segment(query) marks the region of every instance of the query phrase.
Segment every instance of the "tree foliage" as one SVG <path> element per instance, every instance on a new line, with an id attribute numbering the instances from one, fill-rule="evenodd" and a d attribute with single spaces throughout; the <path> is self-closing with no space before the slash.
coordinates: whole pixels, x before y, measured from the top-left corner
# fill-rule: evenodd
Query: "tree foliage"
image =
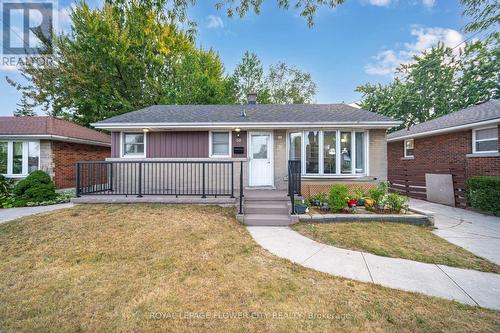
<path id="1" fill-rule="evenodd" d="M 236 67 L 232 77 L 235 85 L 238 102 L 242 104 L 246 103 L 247 95 L 250 92 L 257 92 L 257 102 L 264 104 L 299 104 L 312 102 L 316 93 L 316 85 L 313 80 L 311 74 L 303 71 L 295 67 L 282 62 L 270 66 L 265 75 L 262 63 L 255 53 L 251 53 L 247 51 L 244 55 L 241 62 Z"/>
<path id="2" fill-rule="evenodd" d="M 54 36 L 52 44 L 46 40 L 41 51 L 50 60 L 43 63 L 26 63 L 20 71 L 29 84 L 22 85 L 9 79 L 10 83 L 23 93 L 22 105 L 17 111 L 21 114 L 25 113 L 34 105 L 41 105 L 44 111 L 56 116 L 64 116 L 84 125 L 109 117 L 154 104 L 209 104 L 234 103 L 232 80 L 225 76 L 222 62 L 216 52 L 203 50 L 195 47 L 192 35 L 179 29 L 164 12 L 163 6 L 154 1 L 108 1 L 101 8 L 91 9 L 84 1 L 75 7 L 71 15 L 73 29 L 71 35 Z"/>
<path id="3" fill-rule="evenodd" d="M 472 20 L 467 24 L 465 28 L 465 32 L 483 31 L 487 30 L 492 27 L 497 29 L 500 22 L 500 2 L 497 0 L 461 0 L 462 5 L 464 6 L 463 15 L 471 18 Z M 492 34 L 498 35 L 498 30 Z"/>
<path id="4" fill-rule="evenodd" d="M 464 50 L 457 56 L 453 55 L 451 48 L 440 45 L 415 57 L 410 64 L 402 64 L 397 70 L 398 75 L 393 81 L 386 85 L 365 84 L 357 87 L 356 91 L 361 92 L 363 96 L 360 104 L 363 108 L 404 121 L 400 128 L 407 127 L 459 110 L 476 103 L 500 97 L 500 63 L 498 59 L 500 50 L 497 43 L 490 43 L 477 41 L 465 46 Z"/>

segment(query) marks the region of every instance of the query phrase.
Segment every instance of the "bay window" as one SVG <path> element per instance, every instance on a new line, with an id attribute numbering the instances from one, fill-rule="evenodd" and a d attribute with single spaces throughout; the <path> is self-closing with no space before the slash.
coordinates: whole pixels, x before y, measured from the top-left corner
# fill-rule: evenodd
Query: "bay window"
<path id="1" fill-rule="evenodd" d="M 315 174 L 319 173 L 319 131 L 310 131 L 304 133 L 305 151 L 305 159 L 306 167 L 305 169 L 307 174 Z"/>
<path id="2" fill-rule="evenodd" d="M 323 170 L 324 174 L 336 174 L 336 139 L 337 131 L 324 131 L 323 134 Z"/>
<path id="3" fill-rule="evenodd" d="M 301 160 L 302 144 L 302 132 L 294 132 L 289 134 L 289 160 Z"/>
<path id="4" fill-rule="evenodd" d="M 25 176 L 34 171 L 39 169 L 40 145 L 38 141 L 0 141 L 0 174 L 4 175 L 8 177 Z"/>
<path id="5" fill-rule="evenodd" d="M 302 174 L 306 176 L 351 176 L 355 175 L 360 176 L 366 174 L 367 152 L 367 133 L 361 130 L 341 130 L 307 131 L 288 133 L 288 160 L 302 160 Z"/>

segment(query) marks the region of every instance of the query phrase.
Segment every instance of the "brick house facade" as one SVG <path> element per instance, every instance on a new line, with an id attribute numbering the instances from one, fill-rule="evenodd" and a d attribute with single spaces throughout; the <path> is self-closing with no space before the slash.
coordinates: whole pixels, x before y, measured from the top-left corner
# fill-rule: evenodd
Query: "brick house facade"
<path id="1" fill-rule="evenodd" d="M 51 117 L 0 117 L 0 172 L 9 178 L 18 179 L 24 178 L 32 171 L 37 169 L 45 171 L 50 175 L 58 189 L 75 188 L 75 163 L 79 161 L 104 160 L 111 156 L 111 139 L 108 135 L 59 119 Z"/>
<path id="2" fill-rule="evenodd" d="M 422 199 L 428 199 L 428 184 L 426 184 L 426 174 L 443 174 L 452 175 L 455 206 L 466 207 L 465 182 L 468 177 L 475 176 L 500 176 L 500 143 L 498 139 L 500 135 L 500 105 L 496 100 L 491 103 L 487 103 L 463 110 L 468 112 L 460 115 L 461 111 L 430 121 L 431 125 L 424 123 L 415 126 L 409 130 L 402 130 L 389 135 L 388 146 L 388 177 L 393 190 L 399 191 L 412 197 Z M 480 131 L 488 130 L 490 138 L 488 152 L 477 151 L 475 136 Z M 475 122 L 464 117 L 489 117 Z M 465 124 L 453 124 L 453 119 L 441 119 L 454 117 Z M 405 153 L 405 145 L 411 147 L 411 156 Z M 486 105 L 490 106 L 486 109 L 478 109 Z M 419 125 L 425 129 L 419 131 Z M 451 123 L 455 126 L 445 127 Z M 435 128 L 441 124 L 441 128 Z M 494 134 L 496 127 L 496 139 Z"/>

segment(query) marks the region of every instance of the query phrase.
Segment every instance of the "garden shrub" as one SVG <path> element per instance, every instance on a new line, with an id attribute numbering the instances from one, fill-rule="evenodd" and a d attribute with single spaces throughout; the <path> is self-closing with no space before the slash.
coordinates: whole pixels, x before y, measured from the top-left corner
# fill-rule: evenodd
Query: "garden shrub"
<path id="1" fill-rule="evenodd" d="M 13 180 L 9 179 L 2 175 L 0 175 L 0 208 L 10 208 L 12 205 L 12 196 Z"/>
<path id="2" fill-rule="evenodd" d="M 14 206 L 20 207 L 25 206 L 29 202 L 34 203 L 53 200 L 57 197 L 54 184 L 48 174 L 43 171 L 39 170 L 33 172 L 24 179 L 18 182 L 13 189 L 14 201 Z"/>
<path id="3" fill-rule="evenodd" d="M 479 210 L 492 213 L 495 215 L 500 216 L 500 177 L 486 176 L 475 176 L 467 179 L 466 181 L 467 195 L 467 199 L 470 206 Z"/>
<path id="4" fill-rule="evenodd" d="M 348 194 L 348 190 L 347 186 L 343 185 L 334 185 L 330 187 L 329 194 L 329 208 L 333 211 L 339 211 L 346 207 L 347 206 Z"/>
<path id="5" fill-rule="evenodd" d="M 409 205 L 409 198 L 405 196 L 401 195 L 397 193 L 388 193 L 385 199 L 385 204 L 391 212 L 396 213 L 401 213 L 404 209 L 405 211 L 408 209 Z"/>
<path id="6" fill-rule="evenodd" d="M 388 183 L 386 182 L 380 182 L 376 188 L 369 189 L 369 194 L 371 199 L 375 200 L 375 205 L 380 205 L 378 204 L 384 203 L 384 200 L 388 193 Z"/>

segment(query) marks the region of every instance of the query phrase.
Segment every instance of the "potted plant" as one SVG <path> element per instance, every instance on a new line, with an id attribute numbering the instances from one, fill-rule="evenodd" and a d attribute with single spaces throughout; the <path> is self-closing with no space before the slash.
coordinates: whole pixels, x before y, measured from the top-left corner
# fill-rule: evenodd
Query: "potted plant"
<path id="1" fill-rule="evenodd" d="M 366 199 L 364 191 L 360 188 L 357 188 L 355 191 L 355 198 L 357 201 L 357 205 L 359 206 L 363 206 L 365 203 L 365 199 Z"/>
<path id="2" fill-rule="evenodd" d="M 296 199 L 294 203 L 294 209 L 296 214 L 304 214 L 308 212 L 309 210 L 309 208 L 306 202 L 303 200 Z"/>

